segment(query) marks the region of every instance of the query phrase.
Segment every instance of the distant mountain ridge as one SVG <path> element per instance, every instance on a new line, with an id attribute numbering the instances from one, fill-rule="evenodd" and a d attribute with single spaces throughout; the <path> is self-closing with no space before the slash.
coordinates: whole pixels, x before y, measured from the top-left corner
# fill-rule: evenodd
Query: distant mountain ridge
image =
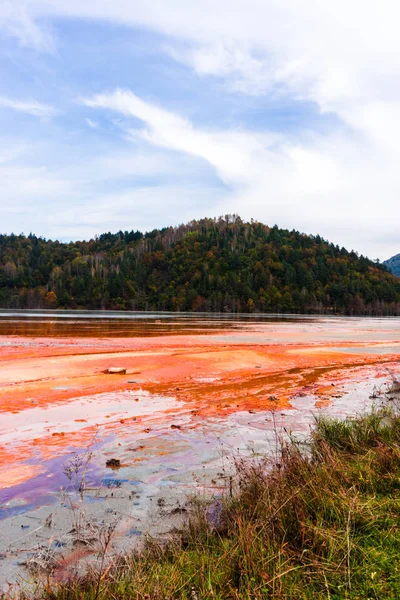
<path id="1" fill-rule="evenodd" d="M 396 255 L 387 260 L 383 263 L 392 273 L 398 277 L 400 277 L 400 253 Z"/>
<path id="2" fill-rule="evenodd" d="M 296 313 L 389 315 L 400 314 L 400 280 L 388 271 L 387 267 L 331 243 L 320 237 L 268 226 L 256 221 L 245 222 L 236 215 L 228 215 L 217 219 L 205 218 L 182 225 L 149 232 L 129 231 L 103 234 L 91 240 L 66 243 L 44 239 L 33 235 L 0 235 L 0 306 L 11 308 L 50 308 L 227 312 L 287 312 Z"/>

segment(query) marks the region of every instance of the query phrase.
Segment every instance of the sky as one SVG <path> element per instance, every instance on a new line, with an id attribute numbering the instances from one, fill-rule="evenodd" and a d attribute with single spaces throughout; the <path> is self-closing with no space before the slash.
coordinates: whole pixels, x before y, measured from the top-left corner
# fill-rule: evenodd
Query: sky
<path id="1" fill-rule="evenodd" d="M 380 261 L 400 252 L 400 37 L 398 33 L 400 6 L 395 0 L 336 0 L 332 3 L 313 0 L 93 0 L 0 0 L 0 233 L 29 233 L 60 240 L 88 239 L 103 232 L 135 229 L 146 231 L 200 218 L 230 214 L 316 235 Z"/>

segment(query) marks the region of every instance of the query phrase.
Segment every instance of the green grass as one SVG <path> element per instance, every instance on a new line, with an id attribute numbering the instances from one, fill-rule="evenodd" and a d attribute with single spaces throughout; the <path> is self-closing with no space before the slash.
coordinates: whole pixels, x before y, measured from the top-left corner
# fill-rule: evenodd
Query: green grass
<path id="1" fill-rule="evenodd" d="M 394 409 L 380 409 L 355 419 L 318 419 L 307 448 L 293 441 L 283 445 L 279 464 L 241 462 L 237 466 L 236 492 L 223 500 L 219 522 L 213 525 L 207 517 L 209 507 L 199 502 L 190 521 L 171 543 L 165 546 L 150 540 L 141 552 L 122 558 L 105 573 L 89 573 L 80 580 L 63 583 L 41 593 L 42 600 L 162 600 L 293 599 L 355 599 L 400 599 L 400 414 Z"/>

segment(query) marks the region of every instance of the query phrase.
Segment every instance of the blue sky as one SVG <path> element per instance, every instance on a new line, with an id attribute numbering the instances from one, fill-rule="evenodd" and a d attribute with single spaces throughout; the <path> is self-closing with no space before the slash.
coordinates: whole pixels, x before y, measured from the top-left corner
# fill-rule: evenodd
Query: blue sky
<path id="1" fill-rule="evenodd" d="M 203 217 L 231 213 L 322 236 L 368 256 L 384 259 L 400 251 L 399 171 L 400 85 L 395 76 L 400 67 L 400 43 L 395 25 L 399 10 L 395 2 L 385 1 L 378 7 L 353 0 L 350 6 L 341 0 L 331 6 L 307 0 L 277 2 L 252 0 L 193 1 L 93 0 L 3 0 L 0 6 L 0 168 L 1 181 L 0 212 L 1 232 L 25 232 L 63 240 L 88 238 L 105 231 L 123 229 L 152 229 Z"/>

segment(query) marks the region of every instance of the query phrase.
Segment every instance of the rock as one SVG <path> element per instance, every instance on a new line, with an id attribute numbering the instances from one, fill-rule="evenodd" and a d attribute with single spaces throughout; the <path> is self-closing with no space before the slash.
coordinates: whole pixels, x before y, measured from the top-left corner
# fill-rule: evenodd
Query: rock
<path id="1" fill-rule="evenodd" d="M 119 468 L 121 465 L 120 459 L 112 458 L 106 461 L 106 466 L 112 468 Z"/>
<path id="2" fill-rule="evenodd" d="M 108 374 L 126 374 L 126 368 L 120 367 L 111 367 L 107 369 Z"/>

